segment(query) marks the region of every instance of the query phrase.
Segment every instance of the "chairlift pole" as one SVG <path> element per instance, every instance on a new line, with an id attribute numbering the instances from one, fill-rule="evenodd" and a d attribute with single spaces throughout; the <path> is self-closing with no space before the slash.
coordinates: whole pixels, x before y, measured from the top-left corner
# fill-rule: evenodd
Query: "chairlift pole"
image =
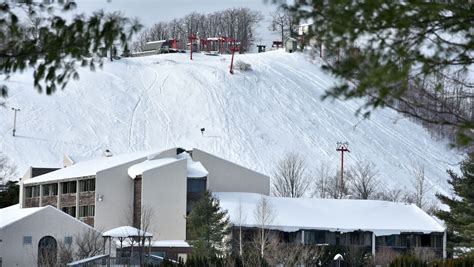
<path id="1" fill-rule="evenodd" d="M 11 108 L 14 112 L 14 120 L 13 131 L 13 135 L 15 138 L 16 130 L 16 124 L 17 112 L 22 111 L 18 108 Z"/>
<path id="2" fill-rule="evenodd" d="M 350 153 L 349 149 L 348 148 L 348 144 L 347 142 L 343 143 L 341 142 L 337 142 L 337 146 L 336 151 L 341 152 L 341 175 L 340 180 L 341 194 L 341 198 L 344 191 L 344 182 L 343 178 L 344 174 L 344 152 L 346 152 Z"/>
<path id="3" fill-rule="evenodd" d="M 190 44 L 190 60 L 193 60 L 192 56 L 193 52 L 193 41 L 198 38 L 192 33 L 190 33 L 188 37 L 188 40 Z"/>
<path id="4" fill-rule="evenodd" d="M 234 55 L 236 51 L 239 51 L 239 47 L 237 46 L 235 40 L 233 44 L 230 48 L 230 49 L 232 53 L 231 59 L 230 70 L 230 74 L 231 74 L 235 73 L 233 71 L 233 67 Z"/>

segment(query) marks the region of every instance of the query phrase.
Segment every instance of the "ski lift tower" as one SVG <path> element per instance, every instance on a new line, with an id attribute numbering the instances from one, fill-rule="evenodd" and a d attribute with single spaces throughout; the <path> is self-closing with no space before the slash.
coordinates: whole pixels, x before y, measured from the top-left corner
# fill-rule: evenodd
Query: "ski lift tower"
<path id="1" fill-rule="evenodd" d="M 232 53 L 232 57 L 230 61 L 230 74 L 234 74 L 234 56 L 235 52 L 236 52 L 240 51 L 239 42 L 238 42 L 233 38 L 229 38 L 230 48 L 230 52 Z"/>
<path id="2" fill-rule="evenodd" d="M 190 60 L 194 59 L 192 58 L 193 50 L 193 46 L 194 40 L 198 39 L 195 34 L 191 33 L 190 33 L 188 37 L 188 39 L 190 47 Z"/>
<path id="3" fill-rule="evenodd" d="M 350 153 L 349 149 L 348 148 L 348 142 L 337 142 L 337 146 L 336 151 L 341 152 L 341 176 L 340 180 L 341 194 L 341 198 L 344 191 L 344 182 L 343 178 L 344 172 L 344 152 L 346 152 Z"/>

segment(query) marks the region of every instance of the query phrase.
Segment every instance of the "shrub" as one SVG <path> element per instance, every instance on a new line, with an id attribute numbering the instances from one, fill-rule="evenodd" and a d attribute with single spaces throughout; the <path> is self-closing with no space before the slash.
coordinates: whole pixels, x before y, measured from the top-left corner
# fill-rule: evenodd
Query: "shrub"
<path id="1" fill-rule="evenodd" d="M 237 69 L 241 71 L 251 71 L 252 69 L 250 64 L 248 63 L 246 63 L 240 60 L 237 60 L 235 63 L 235 69 Z"/>

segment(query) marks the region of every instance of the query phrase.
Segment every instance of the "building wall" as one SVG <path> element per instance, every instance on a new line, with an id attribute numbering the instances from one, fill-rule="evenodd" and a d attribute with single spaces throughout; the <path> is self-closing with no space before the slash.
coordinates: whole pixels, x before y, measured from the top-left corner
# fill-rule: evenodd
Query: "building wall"
<path id="1" fill-rule="evenodd" d="M 152 207 L 153 218 L 152 220 L 153 226 L 146 231 L 153 233 L 155 240 L 185 240 L 186 226 L 186 222 L 185 218 L 186 214 L 187 163 L 186 160 L 181 160 L 144 172 L 142 176 L 142 209 Z"/>
<path id="2" fill-rule="evenodd" d="M 37 258 L 38 244 L 40 239 L 45 236 L 51 236 L 55 238 L 57 242 L 64 242 L 64 238 L 68 236 L 73 237 L 72 243 L 73 245 L 75 236 L 92 229 L 92 228 L 81 222 L 51 207 L 48 207 L 12 224 L 0 229 L 0 255 L 2 259 L 2 266 L 37 266 Z M 23 245 L 23 236 L 31 236 L 32 240 L 31 244 Z"/>
<path id="3" fill-rule="evenodd" d="M 95 210 L 94 227 L 102 231 L 106 231 L 120 226 L 132 224 L 133 216 L 133 212 L 132 208 L 133 202 L 133 181 L 128 175 L 128 168 L 133 165 L 141 162 L 147 158 L 142 158 L 115 167 L 97 172 L 96 178 L 95 205 Z M 103 201 L 96 201 L 100 197 Z"/>
<path id="4" fill-rule="evenodd" d="M 270 181 L 268 176 L 259 173 L 233 163 L 198 149 L 193 149 L 192 156 L 195 161 L 200 161 L 209 173 L 207 184 L 209 190 L 215 192 L 243 192 L 258 193 L 266 195 L 269 195 L 270 187 Z"/>

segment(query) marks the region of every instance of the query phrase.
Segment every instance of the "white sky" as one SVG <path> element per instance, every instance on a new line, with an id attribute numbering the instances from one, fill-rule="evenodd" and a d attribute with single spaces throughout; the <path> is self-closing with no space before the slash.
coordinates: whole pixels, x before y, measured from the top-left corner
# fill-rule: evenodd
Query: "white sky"
<path id="1" fill-rule="evenodd" d="M 270 1 L 258 0 L 170 0 L 166 1 L 162 0 L 114 0 L 110 1 L 104 0 L 76 0 L 78 7 L 77 11 L 88 13 L 100 9 L 107 11 L 122 11 L 128 17 L 135 17 L 139 18 L 141 23 L 146 26 L 150 26 L 157 22 L 164 21 L 169 21 L 175 18 L 181 17 L 192 12 L 209 13 L 220 10 L 233 7 L 247 7 L 251 9 L 260 11 L 265 17 L 258 27 L 256 39 L 258 43 L 263 43 L 270 46 L 273 39 L 278 40 L 279 35 L 268 30 L 268 26 L 270 22 L 269 13 L 274 11 L 277 6 Z"/>

